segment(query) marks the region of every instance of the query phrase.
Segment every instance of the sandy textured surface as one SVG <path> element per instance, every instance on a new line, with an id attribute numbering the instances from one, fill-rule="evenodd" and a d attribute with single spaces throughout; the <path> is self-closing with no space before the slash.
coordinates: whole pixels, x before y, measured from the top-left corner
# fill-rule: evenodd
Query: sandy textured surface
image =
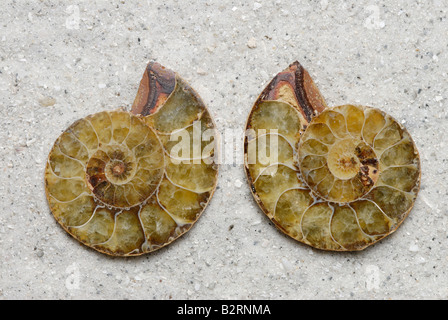
<path id="1" fill-rule="evenodd" d="M 448 217 L 447 158 L 448 26 L 446 1 L 366 1 L 243 1 L 217 0 L 189 2 L 168 0 L 130 1 L 107 1 L 7 0 L 2 2 L 0 16 L 0 299 L 24 298 L 93 299 L 184 299 L 266 298 L 271 299 L 352 299 L 371 298 L 384 299 L 425 298 L 448 299 Z M 219 187 L 209 207 L 190 233 L 167 248 L 141 258 L 113 259 L 81 246 L 57 225 L 48 208 L 44 193 L 43 174 L 47 155 L 55 139 L 75 120 L 90 114 L 132 104 L 144 69 L 148 60 L 155 60 L 177 72 L 191 83 L 205 101 L 221 132 L 231 129 L 241 129 L 256 97 L 275 74 L 297 59 L 307 68 L 331 106 L 347 103 L 369 105 L 383 109 L 405 125 L 415 140 L 421 154 L 423 172 L 421 193 L 410 216 L 394 235 L 361 253 L 343 254 L 320 252 L 291 240 L 274 228 L 253 201 L 240 162 L 221 166 Z M 237 148 L 235 156 L 240 157 L 242 152 Z"/>

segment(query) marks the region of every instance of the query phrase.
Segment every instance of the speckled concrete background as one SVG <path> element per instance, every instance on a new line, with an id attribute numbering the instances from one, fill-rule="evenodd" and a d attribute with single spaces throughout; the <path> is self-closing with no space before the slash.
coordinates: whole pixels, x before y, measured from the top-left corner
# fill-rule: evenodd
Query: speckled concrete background
<path id="1" fill-rule="evenodd" d="M 448 259 L 447 124 L 448 6 L 445 0 L 353 1 L 287 1 L 234 1 L 230 0 L 176 1 L 172 0 L 116 1 L 3 0 L 0 12 L 0 198 L 0 299 L 72 299 L 136 299 L 261 299 L 361 299 L 448 298 Z M 43 173 L 47 155 L 55 139 L 72 122 L 89 114 L 132 104 L 145 66 L 151 58 L 180 73 L 200 93 L 216 120 L 220 131 L 242 128 L 254 100 L 271 78 L 297 59 L 309 70 L 330 105 L 349 103 L 369 105 L 381 108 L 406 125 L 419 147 L 423 171 L 421 192 L 411 215 L 395 234 L 362 253 L 342 254 L 320 252 L 294 242 L 275 229 L 256 206 L 246 184 L 243 169 L 239 164 L 222 166 L 218 190 L 206 212 L 189 234 L 162 251 L 136 259 L 112 259 L 81 246 L 58 226 L 49 211 L 44 194 Z"/>

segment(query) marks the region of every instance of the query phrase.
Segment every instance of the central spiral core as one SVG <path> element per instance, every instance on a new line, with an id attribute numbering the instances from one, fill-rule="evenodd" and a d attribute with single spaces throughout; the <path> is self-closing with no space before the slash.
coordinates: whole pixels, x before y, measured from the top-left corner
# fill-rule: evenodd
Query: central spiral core
<path id="1" fill-rule="evenodd" d="M 112 173 L 113 175 L 118 177 L 122 175 L 125 171 L 126 169 L 126 165 L 120 161 L 112 166 Z"/>
<path id="2" fill-rule="evenodd" d="M 88 159 L 86 167 L 86 180 L 87 186 L 91 191 L 95 198 L 107 206 L 122 209 L 130 208 L 142 204 L 153 195 L 163 176 L 164 168 L 164 158 L 162 146 L 152 130 L 137 119 L 131 118 L 133 125 L 129 130 L 125 127 L 130 123 L 123 117 L 123 127 L 116 125 L 119 131 L 106 143 L 101 143 Z"/>
<path id="3" fill-rule="evenodd" d="M 342 180 L 347 180 L 351 179 L 357 175 L 362 165 L 359 159 L 355 153 L 355 149 L 357 145 L 361 141 L 357 141 L 354 139 L 347 139 L 345 140 L 341 140 L 335 143 L 331 148 L 329 152 L 328 159 L 328 166 L 332 174 L 336 177 Z"/>
<path id="4" fill-rule="evenodd" d="M 106 178 L 110 181 L 118 185 L 127 183 L 132 179 L 135 174 L 136 163 L 136 159 L 131 153 L 129 149 L 118 146 L 112 146 L 105 154 L 109 157 L 106 161 L 105 169 L 104 169 Z"/>
<path id="5" fill-rule="evenodd" d="M 371 142 L 366 142 L 365 137 L 354 130 L 350 131 L 345 118 L 341 113 L 329 110 L 324 112 L 313 120 L 301 138 L 299 149 L 299 165 L 305 182 L 318 196 L 328 201 L 339 203 L 346 203 L 355 201 L 369 192 L 377 183 L 380 173 L 378 157 L 373 148 Z M 349 122 L 349 125 L 355 126 Z"/>

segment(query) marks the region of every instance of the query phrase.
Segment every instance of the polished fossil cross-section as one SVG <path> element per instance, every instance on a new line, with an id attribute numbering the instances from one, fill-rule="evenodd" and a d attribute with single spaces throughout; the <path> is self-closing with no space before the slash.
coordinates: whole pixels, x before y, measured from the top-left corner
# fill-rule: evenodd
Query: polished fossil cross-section
<path id="1" fill-rule="evenodd" d="M 394 232 L 408 215 L 416 199 L 420 184 L 420 161 L 416 146 L 407 130 L 391 117 L 380 110 L 368 107 L 348 105 L 332 108 L 327 107 L 325 101 L 304 68 L 297 62 L 273 79 L 257 100 L 247 122 L 248 133 L 245 144 L 246 173 L 254 196 L 260 207 L 279 229 L 294 239 L 319 249 L 337 251 L 351 251 L 364 249 Z M 262 155 L 276 153 L 275 161 L 268 162 Z"/>
<path id="2" fill-rule="evenodd" d="M 91 115 L 74 123 L 57 139 L 49 155 L 45 173 L 47 199 L 54 217 L 67 232 L 84 244 L 106 254 L 120 256 L 136 256 L 156 250 L 172 242 L 188 231 L 199 218 L 213 195 L 217 183 L 218 169 L 214 159 L 214 148 L 209 148 L 210 152 L 201 154 L 199 158 L 193 158 L 194 154 L 189 152 L 180 159 L 171 151 L 177 144 L 171 137 L 173 132 L 185 131 L 188 137 L 192 127 L 196 126 L 201 133 L 207 130 L 215 131 L 215 126 L 207 109 L 195 91 L 175 73 L 155 63 L 150 63 L 146 70 L 131 112 L 122 110 L 106 111 Z M 195 144 L 188 144 L 188 149 L 193 148 Z"/>

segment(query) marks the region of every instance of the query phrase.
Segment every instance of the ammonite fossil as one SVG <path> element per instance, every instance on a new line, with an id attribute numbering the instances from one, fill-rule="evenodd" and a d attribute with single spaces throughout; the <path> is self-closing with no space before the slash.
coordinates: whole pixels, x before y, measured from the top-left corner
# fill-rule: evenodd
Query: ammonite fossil
<path id="1" fill-rule="evenodd" d="M 334 251 L 353 251 L 362 250 L 394 232 L 408 215 L 416 199 L 420 184 L 420 161 L 416 146 L 406 129 L 391 117 L 378 109 L 349 105 L 329 108 L 308 73 L 299 63 L 295 62 L 286 70 L 275 77 L 257 100 L 247 122 L 247 134 L 245 142 L 245 168 L 254 197 L 263 211 L 279 229 L 294 239 L 319 249 Z"/>
<path id="2" fill-rule="evenodd" d="M 84 244 L 106 254 L 118 256 L 133 256 L 151 252 L 168 244 L 189 230 L 198 219 L 208 203 L 216 187 L 218 171 L 214 159 L 214 137 L 215 125 L 203 102 L 187 83 L 175 73 L 155 63 L 149 63 L 131 112 L 121 110 L 100 112 L 75 122 L 57 139 L 49 155 L 45 173 L 47 199 L 54 217 L 67 232 Z"/>

